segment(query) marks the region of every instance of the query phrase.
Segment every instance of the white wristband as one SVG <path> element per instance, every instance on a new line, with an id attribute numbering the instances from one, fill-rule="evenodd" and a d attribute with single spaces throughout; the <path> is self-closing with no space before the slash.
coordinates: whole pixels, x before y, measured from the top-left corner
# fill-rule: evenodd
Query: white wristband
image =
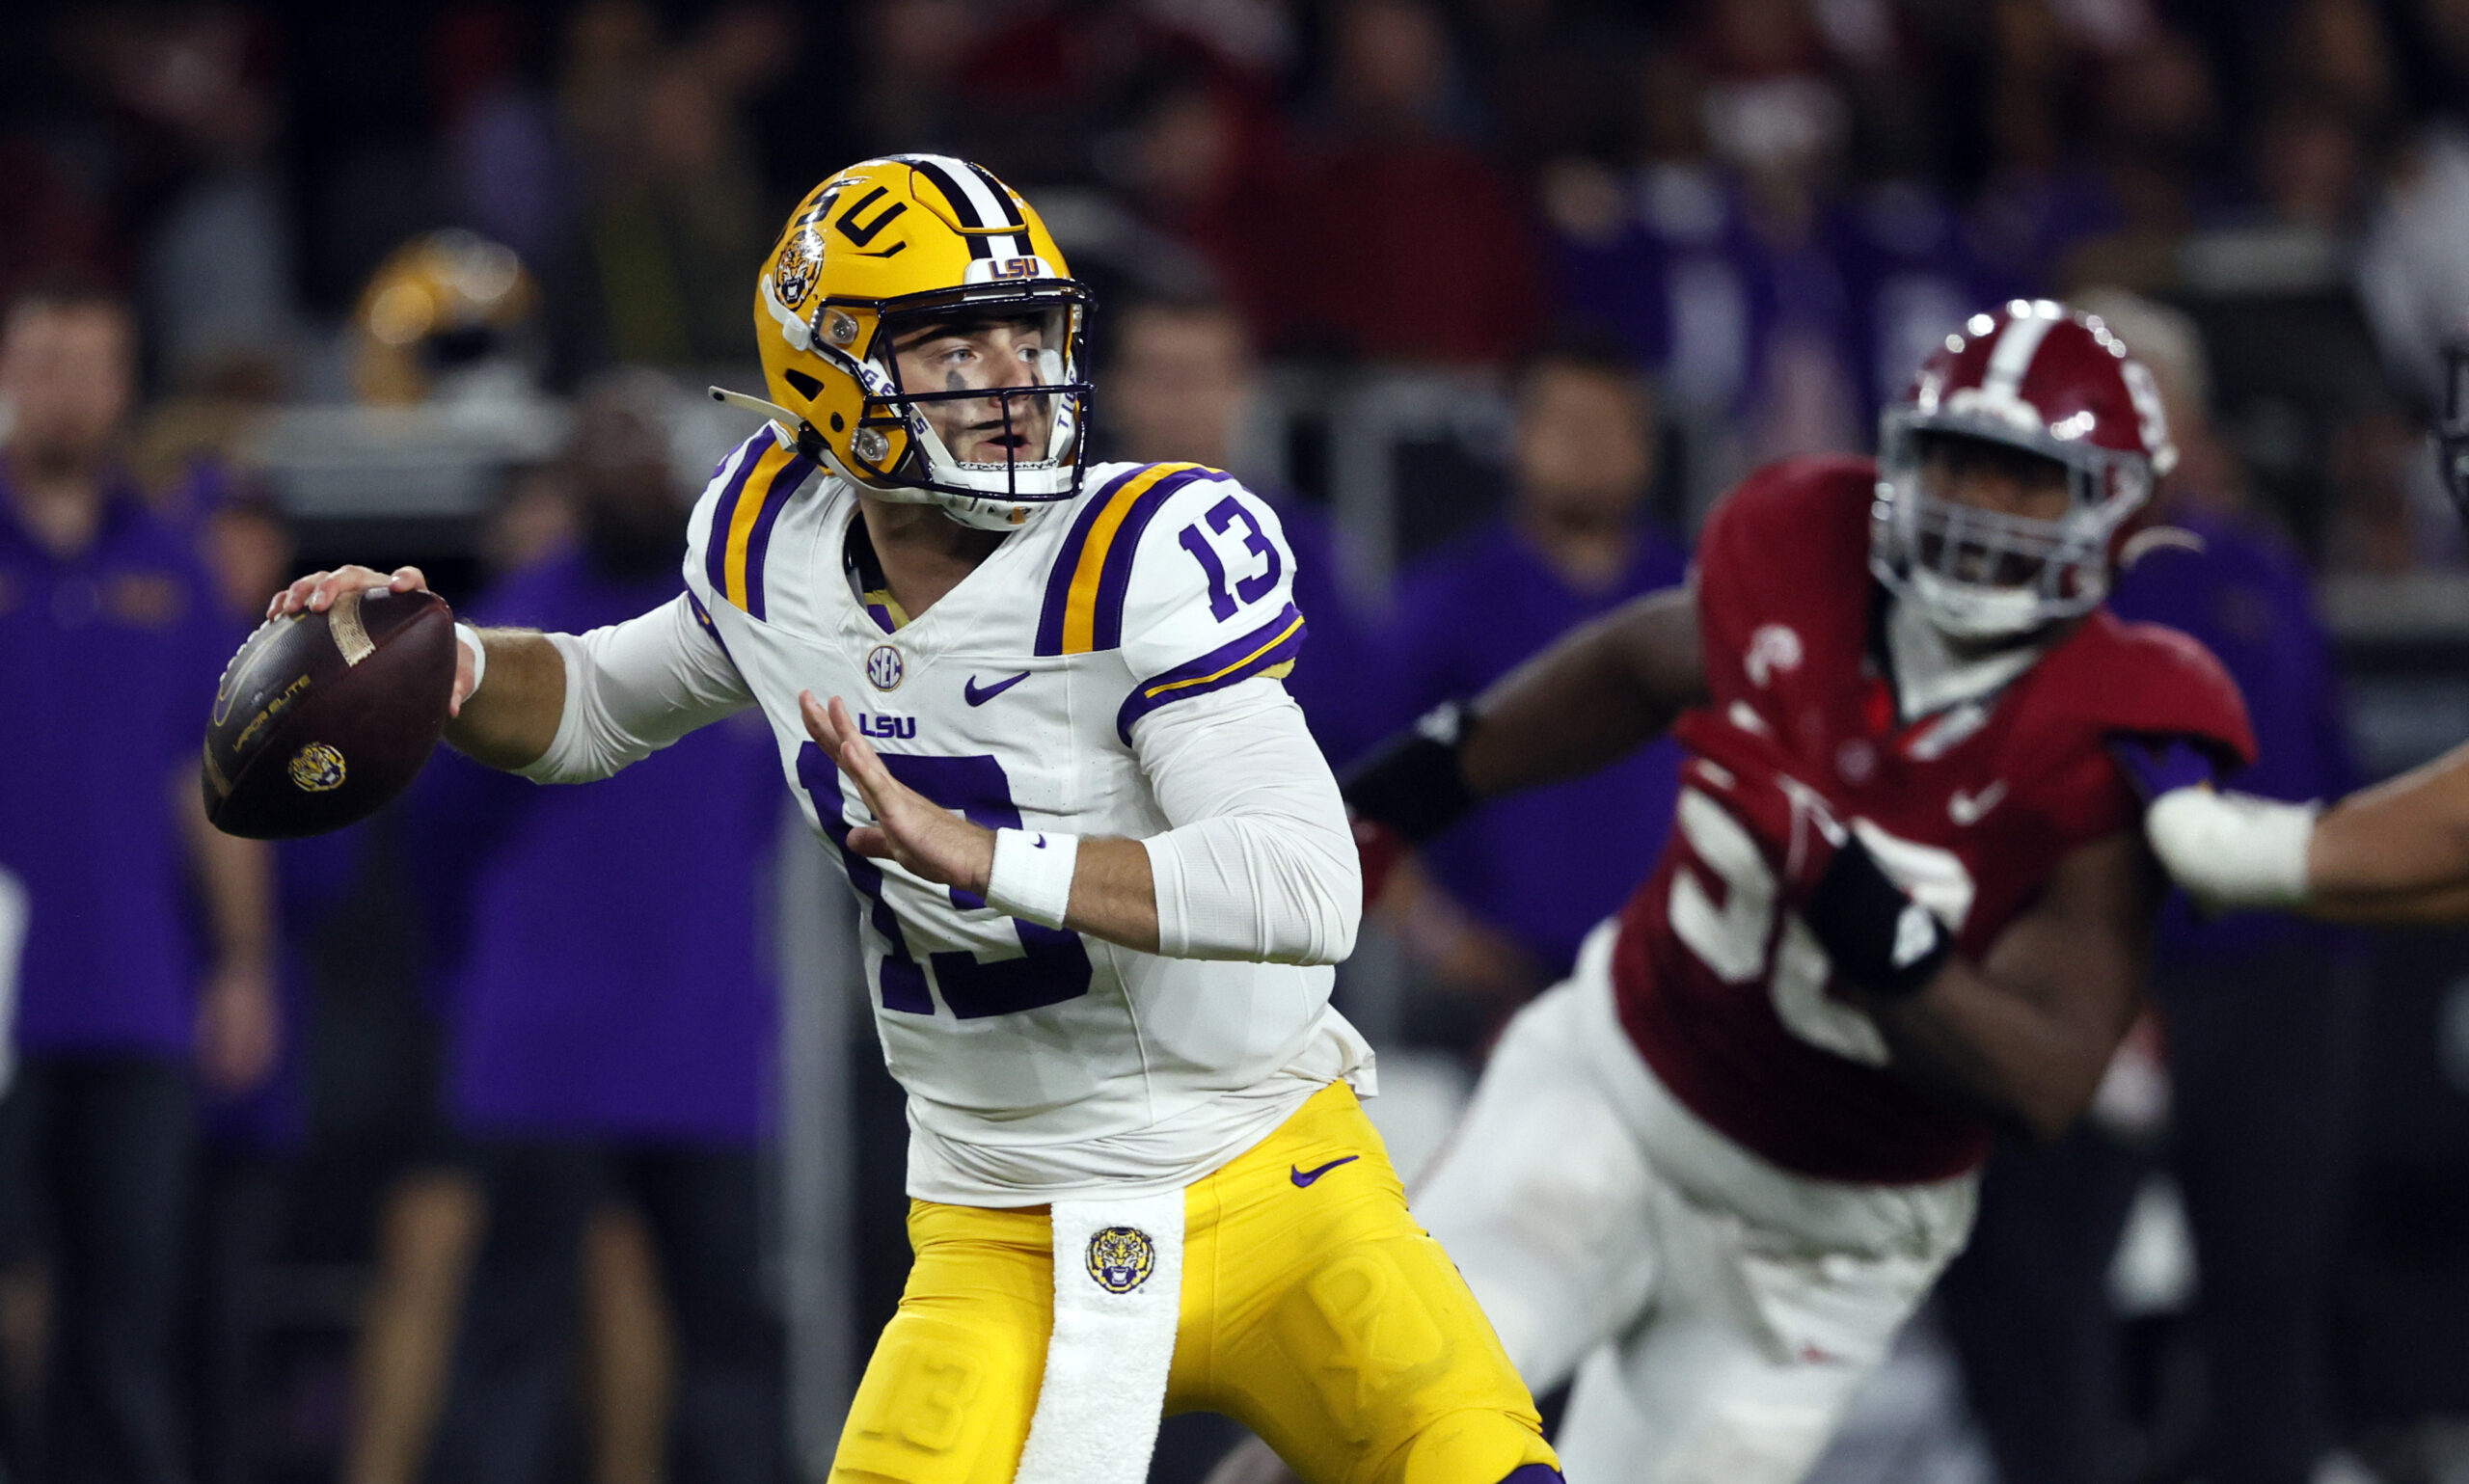
<path id="1" fill-rule="evenodd" d="M 994 853 L 986 895 L 989 904 L 1009 916 L 1048 927 L 1061 928 L 1067 914 L 1080 839 L 1073 835 L 1005 828 L 996 830 Z"/>
<path id="2" fill-rule="evenodd" d="M 2278 907 L 2297 904 L 2308 896 L 2308 848 L 2320 805 L 2292 803 L 2195 786 L 2170 790 L 2152 802 L 2145 814 L 2146 836 L 2168 873 L 2194 897 L 2210 905 L 2228 907 Z"/>
<path id="3" fill-rule="evenodd" d="M 485 675 L 487 661 L 486 648 L 477 631 L 470 624 L 458 621 L 453 628 L 457 640 L 471 651 L 473 658 L 473 679 L 471 688 L 465 698 L 476 693 Z"/>

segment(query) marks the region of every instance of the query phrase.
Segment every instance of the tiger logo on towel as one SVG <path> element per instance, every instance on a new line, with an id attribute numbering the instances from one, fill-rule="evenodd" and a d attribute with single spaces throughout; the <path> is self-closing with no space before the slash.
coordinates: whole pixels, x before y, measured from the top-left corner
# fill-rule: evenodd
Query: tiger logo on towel
<path id="1" fill-rule="evenodd" d="M 1150 1235 L 1135 1228 L 1116 1226 L 1100 1228 L 1091 1236 L 1087 1251 L 1087 1269 L 1094 1282 L 1110 1293 L 1126 1294 L 1139 1286 L 1151 1276 L 1155 1260 L 1155 1246 Z"/>

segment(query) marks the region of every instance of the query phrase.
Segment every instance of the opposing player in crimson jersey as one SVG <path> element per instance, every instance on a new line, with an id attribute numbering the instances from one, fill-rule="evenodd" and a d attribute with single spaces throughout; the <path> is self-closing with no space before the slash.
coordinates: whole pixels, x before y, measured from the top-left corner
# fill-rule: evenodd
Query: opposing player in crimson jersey
<path id="1" fill-rule="evenodd" d="M 1703 533 L 1694 582 L 1575 632 L 1471 704 L 1431 716 L 1347 785 L 1371 864 L 1387 831 L 1419 840 L 1482 798 L 1589 770 L 1669 727 L 1690 750 L 1671 841 L 1655 873 L 1589 941 L 1574 973 L 1510 1023 L 1454 1140 L 1414 1202 L 1455 1257 L 1531 1387 L 1539 1392 L 1579 1372 L 1559 1446 L 1568 1479 L 1744 1484 L 1796 1480 L 1820 1452 L 1844 1406 L 1966 1235 L 1994 1122 L 2055 1134 L 2082 1111 L 2134 1012 L 2160 881 L 2139 832 L 2142 803 L 2123 761 L 2183 742 L 2227 766 L 2252 752 L 2242 704 L 2217 661 L 2189 638 L 2116 620 L 2100 606 L 2118 559 L 2173 451 L 2146 371 L 2101 324 L 2047 303 L 2016 303 L 1952 336 L 1884 422 L 1881 459 L 1800 459 L 1758 472 L 1717 506 Z"/>

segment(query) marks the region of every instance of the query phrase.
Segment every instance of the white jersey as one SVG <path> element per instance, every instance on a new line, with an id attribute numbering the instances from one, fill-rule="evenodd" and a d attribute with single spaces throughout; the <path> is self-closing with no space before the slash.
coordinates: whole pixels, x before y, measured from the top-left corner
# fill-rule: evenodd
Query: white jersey
<path id="1" fill-rule="evenodd" d="M 841 696 L 895 778 L 982 825 L 1144 839 L 1170 827 L 1135 750 L 1141 721 L 1161 708 L 1262 676 L 1282 675 L 1301 645 L 1306 626 L 1290 596 L 1293 560 L 1272 511 L 1225 473 L 1184 464 L 1094 467 L 1075 499 L 1037 509 L 976 570 L 912 622 L 851 580 L 849 533 L 859 503 L 847 482 L 820 472 L 767 426 L 721 465 L 692 516 L 685 572 L 691 598 L 772 724 L 794 794 L 836 851 L 858 897 L 866 973 L 887 1066 L 909 1093 L 911 1195 L 976 1205 L 1029 1205 L 1074 1194 L 1178 1187 L 1241 1152 L 1331 1079 L 1369 1079 L 1370 1049 L 1328 1003 L 1334 971 L 1325 966 L 1166 958 L 1001 915 L 978 898 L 846 850 L 851 826 L 871 822 L 855 790 L 804 730 L 799 695 Z"/>

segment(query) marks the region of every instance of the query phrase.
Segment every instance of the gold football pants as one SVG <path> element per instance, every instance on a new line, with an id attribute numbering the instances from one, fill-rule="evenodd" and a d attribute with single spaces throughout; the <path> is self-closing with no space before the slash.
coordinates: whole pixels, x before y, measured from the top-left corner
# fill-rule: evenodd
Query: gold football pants
<path id="1" fill-rule="evenodd" d="M 1188 1188 L 1180 1323 L 1164 1410 L 1222 1412 L 1254 1430 L 1311 1484 L 1495 1484 L 1523 1464 L 1555 1464 L 1530 1395 L 1446 1254 L 1414 1221 L 1381 1142 L 1349 1088 L 1335 1083 L 1315 1095 L 1264 1142 Z M 897 1314 L 883 1333 L 854 1402 L 831 1475 L 832 1484 L 1011 1484 L 1027 1435 L 1044 1369 L 1053 1297 L 1050 1228 L 1045 1207 L 1004 1210 L 913 1201 L 908 1225 L 915 1258 Z"/>

